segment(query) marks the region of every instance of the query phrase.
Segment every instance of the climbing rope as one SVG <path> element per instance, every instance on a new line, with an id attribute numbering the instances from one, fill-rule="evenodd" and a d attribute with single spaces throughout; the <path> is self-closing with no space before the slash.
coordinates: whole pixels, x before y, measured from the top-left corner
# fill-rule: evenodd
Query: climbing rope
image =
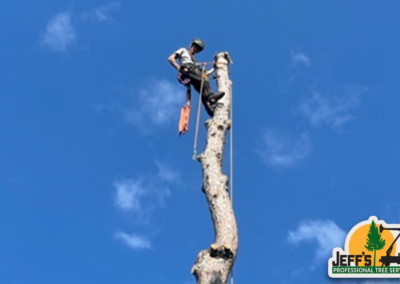
<path id="1" fill-rule="evenodd" d="M 198 105 L 197 119 L 196 126 L 195 136 L 194 145 L 194 150 L 193 159 L 196 160 L 197 158 L 197 145 L 198 137 L 199 125 L 201 109 L 201 104 L 203 92 L 204 79 L 205 73 L 205 69 L 207 64 L 203 64 L 202 75 L 201 83 L 199 100 Z"/>

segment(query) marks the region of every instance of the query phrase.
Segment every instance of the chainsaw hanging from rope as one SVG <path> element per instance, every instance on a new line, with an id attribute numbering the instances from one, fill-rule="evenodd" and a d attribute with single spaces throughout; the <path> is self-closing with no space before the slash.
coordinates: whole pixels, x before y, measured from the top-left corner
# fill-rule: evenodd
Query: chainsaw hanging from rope
<path id="1" fill-rule="evenodd" d="M 179 124 L 179 136 L 183 135 L 184 134 L 189 131 L 189 121 L 191 105 L 191 94 L 190 79 L 182 79 L 181 74 L 178 74 L 177 78 L 180 83 L 186 87 L 186 103 L 181 109 L 181 114 Z"/>

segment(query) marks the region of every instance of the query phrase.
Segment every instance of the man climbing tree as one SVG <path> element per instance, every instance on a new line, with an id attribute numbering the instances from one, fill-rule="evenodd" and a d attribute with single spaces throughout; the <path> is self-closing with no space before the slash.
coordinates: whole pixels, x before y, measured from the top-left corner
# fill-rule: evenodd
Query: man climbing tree
<path id="1" fill-rule="evenodd" d="M 195 62 L 195 55 L 203 50 L 204 50 L 205 45 L 202 39 L 195 39 L 191 42 L 189 50 L 183 47 L 179 49 L 169 56 L 168 61 L 181 73 L 181 77 L 183 80 L 188 79 L 190 80 L 190 84 L 194 87 L 196 91 L 200 94 L 201 90 L 201 85 L 203 85 L 203 91 L 201 95 L 202 102 L 208 114 L 212 117 L 214 114 L 216 104 L 218 100 L 224 96 L 224 92 L 219 92 L 214 94 L 211 88 L 209 79 L 202 71 L 201 67 L 201 63 Z M 176 61 L 179 60 L 180 64 Z"/>
<path id="2" fill-rule="evenodd" d="M 381 235 L 378 230 L 378 226 L 376 226 L 374 221 L 372 221 L 368 234 L 367 243 L 368 244 L 364 247 L 369 251 L 374 251 L 374 268 L 375 266 L 376 250 L 380 250 L 384 248 L 385 244 L 385 239 L 384 241 L 381 237 Z"/>

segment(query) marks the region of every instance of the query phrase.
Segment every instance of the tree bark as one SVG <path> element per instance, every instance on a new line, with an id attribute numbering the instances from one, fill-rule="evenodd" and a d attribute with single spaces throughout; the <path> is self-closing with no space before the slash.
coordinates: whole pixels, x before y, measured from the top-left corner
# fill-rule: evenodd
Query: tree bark
<path id="1" fill-rule="evenodd" d="M 192 270 L 198 284 L 223 284 L 227 283 L 228 279 L 236 258 L 238 247 L 238 239 L 237 226 L 231 201 L 229 195 L 229 181 L 227 176 L 222 173 L 222 159 L 226 136 L 227 132 L 231 126 L 230 114 L 232 89 L 232 83 L 229 77 L 229 70 L 230 58 L 228 52 L 222 52 L 215 55 L 218 91 L 224 91 L 225 95 L 218 103 L 213 118 L 206 121 L 207 137 L 205 151 L 196 158 L 202 163 L 203 181 L 202 189 L 206 196 L 214 227 L 215 235 L 215 239 L 208 249 L 202 250 L 198 255 Z"/>

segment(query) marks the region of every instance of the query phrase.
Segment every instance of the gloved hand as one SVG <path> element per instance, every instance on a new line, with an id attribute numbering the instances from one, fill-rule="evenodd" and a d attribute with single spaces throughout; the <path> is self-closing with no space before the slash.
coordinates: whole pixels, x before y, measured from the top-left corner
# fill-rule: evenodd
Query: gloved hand
<path id="1" fill-rule="evenodd" d="M 189 71 L 187 67 L 181 66 L 179 70 L 180 73 L 184 75 L 188 74 Z"/>

